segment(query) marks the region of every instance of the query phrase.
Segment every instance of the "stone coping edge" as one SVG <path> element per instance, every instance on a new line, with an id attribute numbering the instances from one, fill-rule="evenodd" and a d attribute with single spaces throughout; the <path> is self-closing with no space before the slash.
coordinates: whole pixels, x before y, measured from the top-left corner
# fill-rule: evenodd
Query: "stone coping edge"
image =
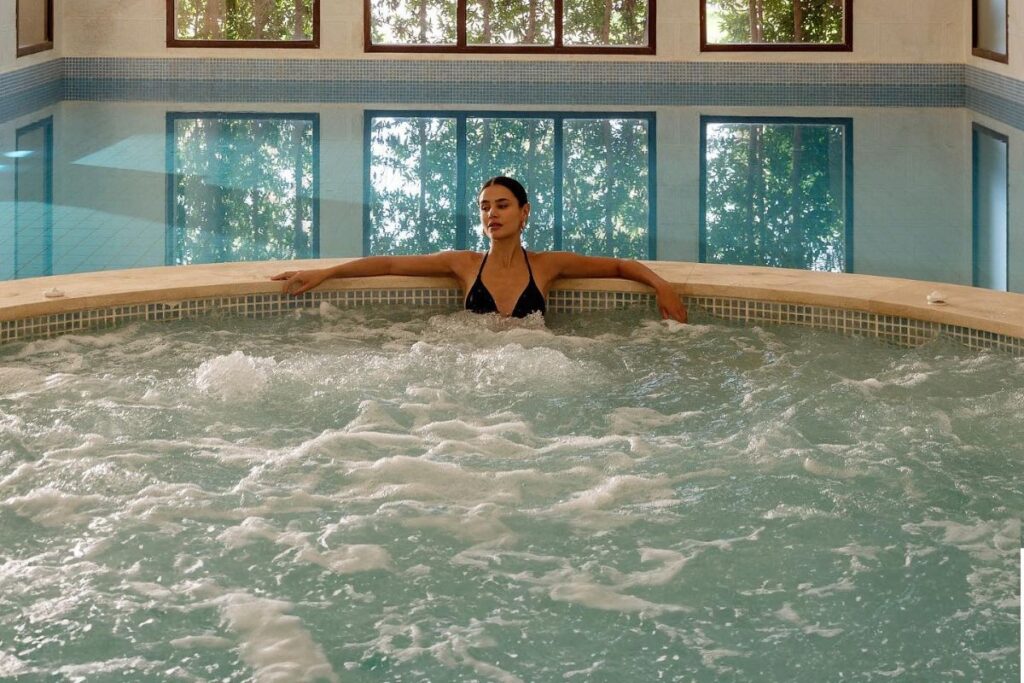
<path id="1" fill-rule="evenodd" d="M 775 268 L 659 261 L 646 263 L 692 303 L 722 299 L 790 305 L 863 313 L 978 332 L 1015 342 L 1010 345 L 1024 347 L 1024 295 L 957 285 L 866 275 L 825 273 Z M 280 295 L 282 284 L 268 280 L 270 276 L 281 271 L 324 266 L 350 260 L 341 258 L 299 261 L 254 262 L 131 269 L 45 277 L 0 282 L 0 323 L 121 307 L 163 303 L 174 306 L 183 301 L 252 295 Z M 451 290 L 458 291 L 456 281 L 446 278 L 384 276 L 327 281 L 317 292 L 408 290 L 447 292 L 445 301 L 452 300 Z M 637 283 L 616 279 L 559 280 L 549 294 L 563 301 L 570 293 L 591 292 L 649 294 L 651 289 Z M 771 322 L 794 322 L 766 314 L 753 317 Z M 940 293 L 945 303 L 928 303 L 929 294 Z M 312 304 L 309 299 L 297 298 L 292 307 Z M 54 299 L 45 295 L 55 290 L 63 295 Z"/>

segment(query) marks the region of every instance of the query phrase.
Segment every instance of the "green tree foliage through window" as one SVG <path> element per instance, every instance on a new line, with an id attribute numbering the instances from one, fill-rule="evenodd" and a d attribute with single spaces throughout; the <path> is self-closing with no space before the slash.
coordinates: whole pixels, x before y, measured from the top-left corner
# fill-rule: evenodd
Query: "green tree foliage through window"
<path id="1" fill-rule="evenodd" d="M 558 45 L 569 47 L 646 47 L 650 44 L 648 32 L 649 0 L 563 0 L 563 36 L 557 36 L 556 6 L 555 0 L 368 0 L 371 46 L 439 46 L 484 48 L 498 46 L 541 47 L 553 48 Z M 459 45 L 458 28 L 461 21 L 465 24 L 466 43 Z"/>
<path id="2" fill-rule="evenodd" d="M 313 39 L 314 21 L 313 0 L 174 0 L 175 22 L 175 38 L 182 40 L 213 41 L 309 41 Z"/>
<path id="3" fill-rule="evenodd" d="M 318 125 L 315 119 L 252 115 L 192 115 L 170 114 L 171 189 L 168 223 L 171 229 L 169 265 L 234 261 L 309 258 L 317 256 L 319 230 L 316 191 Z"/>
<path id="4" fill-rule="evenodd" d="M 707 42 L 711 44 L 835 44 L 844 41 L 845 0 L 706 0 Z"/>
<path id="5" fill-rule="evenodd" d="M 427 253 L 445 249 L 487 249 L 486 238 L 479 232 L 476 191 L 489 176 L 508 175 L 521 180 L 530 192 L 532 209 L 524 243 L 531 249 L 543 250 L 567 248 L 587 254 L 652 259 L 654 213 L 651 204 L 653 158 L 650 119 L 615 116 L 539 115 L 522 116 L 503 114 L 491 116 L 465 114 L 409 116 L 369 115 L 366 222 L 364 243 L 367 254 Z"/>
<path id="6" fill-rule="evenodd" d="M 706 262 L 783 267 L 840 272 L 850 269 L 850 219 L 848 204 L 851 182 L 847 168 L 849 134 L 849 123 L 705 122 L 701 230 L 701 260 Z"/>

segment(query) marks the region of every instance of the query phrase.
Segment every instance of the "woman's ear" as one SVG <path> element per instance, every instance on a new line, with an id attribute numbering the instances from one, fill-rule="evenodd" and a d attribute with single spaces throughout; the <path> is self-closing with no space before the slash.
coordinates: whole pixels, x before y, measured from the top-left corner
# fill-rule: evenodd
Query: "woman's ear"
<path id="1" fill-rule="evenodd" d="M 525 228 L 528 218 L 530 211 L 531 206 L 528 202 L 523 205 L 522 227 Z"/>

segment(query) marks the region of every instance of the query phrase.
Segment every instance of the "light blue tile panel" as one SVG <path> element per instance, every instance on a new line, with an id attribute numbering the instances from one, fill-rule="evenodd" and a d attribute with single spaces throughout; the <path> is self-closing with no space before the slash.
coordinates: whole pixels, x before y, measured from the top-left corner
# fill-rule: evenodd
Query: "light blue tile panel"
<path id="1" fill-rule="evenodd" d="M 489 61 L 469 59 L 454 61 L 421 60 L 207 59 L 64 58 L 64 75 L 70 78 L 253 81 L 413 81 L 474 83 L 493 81 L 498 75 L 532 83 L 709 83 L 898 84 L 963 85 L 963 64 L 855 64 L 678 62 Z"/>

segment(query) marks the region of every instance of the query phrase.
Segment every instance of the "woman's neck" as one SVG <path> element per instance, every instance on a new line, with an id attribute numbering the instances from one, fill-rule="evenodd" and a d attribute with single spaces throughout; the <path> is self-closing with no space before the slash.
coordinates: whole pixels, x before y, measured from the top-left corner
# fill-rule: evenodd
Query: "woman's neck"
<path id="1" fill-rule="evenodd" d="M 492 240 L 489 250 L 489 258 L 496 261 L 503 267 L 510 268 L 514 262 L 518 259 L 523 247 L 519 239 L 505 239 L 503 240 Z"/>

